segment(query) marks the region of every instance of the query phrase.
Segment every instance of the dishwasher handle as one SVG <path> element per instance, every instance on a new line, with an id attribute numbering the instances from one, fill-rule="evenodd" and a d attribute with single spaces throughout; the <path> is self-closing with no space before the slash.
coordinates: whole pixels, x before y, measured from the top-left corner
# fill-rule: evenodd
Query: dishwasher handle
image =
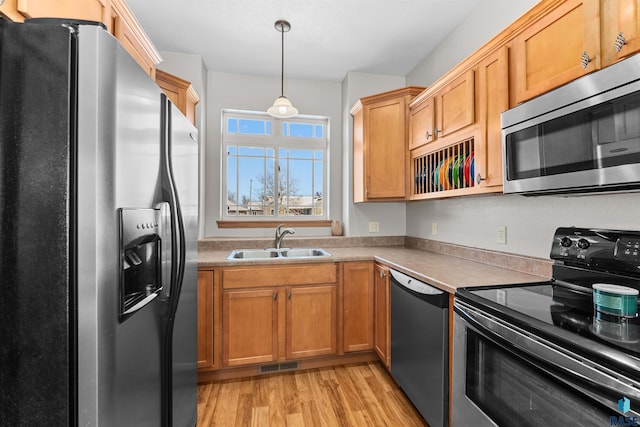
<path id="1" fill-rule="evenodd" d="M 448 308 L 448 295 L 446 292 L 418 280 L 405 274 L 393 269 L 390 269 L 390 278 L 392 283 L 396 285 L 401 289 L 415 296 L 428 303 L 441 308 Z"/>

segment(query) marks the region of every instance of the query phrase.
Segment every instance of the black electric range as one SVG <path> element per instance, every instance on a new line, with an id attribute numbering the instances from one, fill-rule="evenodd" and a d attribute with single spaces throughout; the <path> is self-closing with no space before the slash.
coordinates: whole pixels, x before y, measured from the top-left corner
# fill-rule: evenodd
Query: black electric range
<path id="1" fill-rule="evenodd" d="M 637 315 L 623 318 L 594 312 L 592 284 L 607 283 L 640 289 L 640 232 L 563 227 L 555 231 L 550 256 L 554 260 L 552 280 L 544 282 L 458 289 L 456 296 L 461 300 L 482 308 L 525 330 L 533 331 L 562 346 L 610 365 L 614 365 L 635 377 L 640 379 L 640 319 Z"/>

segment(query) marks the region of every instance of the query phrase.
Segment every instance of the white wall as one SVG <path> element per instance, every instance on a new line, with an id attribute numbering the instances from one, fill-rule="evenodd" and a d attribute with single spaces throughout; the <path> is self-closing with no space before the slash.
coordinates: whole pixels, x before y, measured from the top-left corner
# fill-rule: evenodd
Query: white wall
<path id="1" fill-rule="evenodd" d="M 200 176 L 202 176 L 202 172 L 206 169 L 204 161 L 206 157 L 206 136 L 207 122 L 206 118 L 207 104 L 207 71 L 202 57 L 198 55 L 187 54 L 165 51 L 160 52 L 162 58 L 162 62 L 157 67 L 162 70 L 170 73 L 190 82 L 201 100 L 196 106 L 196 125 L 199 135 L 199 166 Z M 204 228 L 205 221 L 200 220 L 198 234 L 199 238 L 205 237 Z M 199 210 L 199 217 L 204 219 L 205 215 L 204 204 L 201 201 Z M 204 190 L 201 179 L 201 185 L 199 190 L 200 196 L 200 201 L 204 199 Z"/>
<path id="2" fill-rule="evenodd" d="M 343 196 L 343 223 L 344 234 L 351 237 L 374 236 L 392 236 L 405 235 L 406 231 L 406 203 L 353 203 L 353 141 L 352 137 L 353 127 L 353 121 L 349 112 L 351 108 L 360 98 L 378 93 L 400 88 L 406 85 L 405 78 L 400 76 L 378 75 L 356 72 L 349 72 L 343 81 L 342 86 L 343 130 L 343 138 L 345 143 L 342 149 L 345 162 L 342 178 L 344 191 Z M 380 226 L 378 233 L 368 233 L 368 221 L 378 221 Z"/>
<path id="3" fill-rule="evenodd" d="M 450 34 L 419 64 L 407 76 L 407 85 L 428 86 L 508 26 L 536 4 L 540 0 L 483 0 L 469 16 Z"/>
<path id="4" fill-rule="evenodd" d="M 544 258 L 549 258 L 550 242 L 556 227 L 567 226 L 596 227 L 618 229 L 640 229 L 640 194 L 593 195 L 577 197 L 548 196 L 532 197 L 509 195 L 480 196 L 407 203 L 407 235 L 432 239 L 446 242 Z M 536 3 L 532 0 L 484 0 L 472 15 L 433 52 L 407 76 L 407 83 L 413 85 L 428 85 L 495 35 Z M 496 243 L 497 226 L 507 226 L 507 245 Z M 438 235 L 431 235 L 431 223 L 437 223 Z"/>
<path id="5" fill-rule="evenodd" d="M 205 228 L 205 237 L 241 236 L 246 237 L 269 237 L 273 235 L 273 228 L 235 229 L 218 229 L 216 222 L 220 214 L 221 110 L 226 108 L 265 111 L 280 94 L 280 79 L 276 78 L 213 72 L 208 72 L 207 109 L 207 138 L 206 167 L 203 179 L 205 191 L 204 203 L 205 215 L 200 219 Z M 286 79 L 284 93 L 302 114 L 328 116 L 330 121 L 329 140 L 329 169 L 331 174 L 329 178 L 330 199 L 329 204 L 329 218 L 341 220 L 342 210 L 342 190 L 341 173 L 343 165 L 342 156 L 342 124 L 341 83 L 316 81 Z M 298 227 L 295 235 L 330 235 L 330 228 L 306 228 Z"/>

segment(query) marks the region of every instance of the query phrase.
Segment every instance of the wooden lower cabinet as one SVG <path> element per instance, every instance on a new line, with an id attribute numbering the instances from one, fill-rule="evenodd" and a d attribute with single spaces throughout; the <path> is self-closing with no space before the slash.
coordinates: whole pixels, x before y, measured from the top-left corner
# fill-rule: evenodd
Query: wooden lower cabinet
<path id="1" fill-rule="evenodd" d="M 222 321 L 223 365 L 228 367 L 241 365 L 271 362 L 277 360 L 278 312 L 277 308 L 278 302 L 278 290 L 274 289 L 264 290 L 247 290 L 227 291 L 223 292 L 223 317 Z"/>
<path id="2" fill-rule="evenodd" d="M 324 286 L 296 287 L 287 289 L 286 314 L 286 359 L 294 359 L 318 356 L 331 355 L 336 353 L 336 284 Z"/>
<path id="3" fill-rule="evenodd" d="M 373 272 L 373 262 L 343 262 L 343 272 L 342 276 L 343 288 L 343 344 L 344 352 L 360 351 L 373 349 L 374 333 L 374 295 Z"/>
<path id="4" fill-rule="evenodd" d="M 215 368 L 214 357 L 214 272 L 209 270 L 198 270 L 197 291 L 198 298 L 197 307 L 198 312 L 197 317 L 197 337 L 198 341 L 197 348 L 197 366 L 199 370 L 207 370 Z"/>
<path id="5" fill-rule="evenodd" d="M 374 328 L 375 332 L 374 339 L 374 348 L 384 365 L 389 369 L 391 365 L 390 330 L 390 289 L 389 268 L 376 263 L 374 270 L 374 295 L 375 313 Z"/>
<path id="6" fill-rule="evenodd" d="M 286 360 L 336 354 L 336 284 L 323 286 L 286 287 L 254 290 L 235 290 L 223 292 L 223 317 L 222 322 L 223 366 L 227 367 L 274 362 L 280 359 L 279 355 L 282 349 Z M 284 342 L 284 349 L 280 348 L 280 342 Z"/>

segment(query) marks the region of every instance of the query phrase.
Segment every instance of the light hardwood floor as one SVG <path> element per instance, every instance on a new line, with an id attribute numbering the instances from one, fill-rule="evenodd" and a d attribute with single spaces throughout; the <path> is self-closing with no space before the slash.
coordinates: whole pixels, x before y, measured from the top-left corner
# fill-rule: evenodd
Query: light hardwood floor
<path id="1" fill-rule="evenodd" d="M 371 362 L 327 368 L 320 368 L 259 376 L 245 379 L 219 381 L 198 386 L 198 427 L 221 426 L 358 426 L 428 426 L 423 420 L 383 367 L 378 362 Z"/>

